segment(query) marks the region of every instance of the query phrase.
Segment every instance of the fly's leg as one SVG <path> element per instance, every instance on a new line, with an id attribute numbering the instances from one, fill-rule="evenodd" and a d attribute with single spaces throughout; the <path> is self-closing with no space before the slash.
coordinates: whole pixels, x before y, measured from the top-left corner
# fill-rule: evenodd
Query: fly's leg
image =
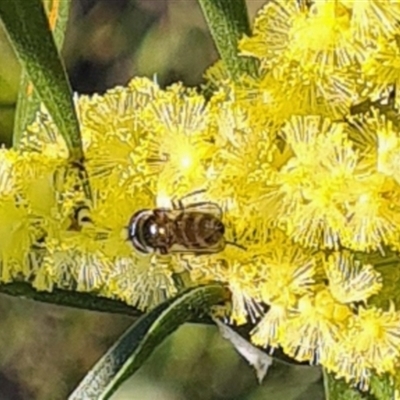
<path id="1" fill-rule="evenodd" d="M 180 198 L 180 201 L 182 201 L 182 200 L 196 195 L 199 194 L 206 192 L 206 189 L 199 189 L 197 190 L 196 190 L 187 194 Z"/>
<path id="2" fill-rule="evenodd" d="M 175 197 L 171 199 L 171 203 L 173 208 L 177 210 L 181 210 L 185 208 L 183 204 L 183 200 L 190 197 L 206 192 L 206 189 L 200 189 L 189 193 L 178 199 L 175 198 Z"/>

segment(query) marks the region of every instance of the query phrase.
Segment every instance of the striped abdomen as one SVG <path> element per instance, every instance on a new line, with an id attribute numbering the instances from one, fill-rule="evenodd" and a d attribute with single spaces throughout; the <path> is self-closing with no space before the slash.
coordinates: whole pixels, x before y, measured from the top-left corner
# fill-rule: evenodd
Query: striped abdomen
<path id="1" fill-rule="evenodd" d="M 223 223 L 217 218 L 211 214 L 199 212 L 191 211 L 189 212 L 183 212 L 178 215 L 175 220 L 175 242 L 189 249 L 208 249 L 217 246 L 223 242 L 223 237 L 225 229 Z"/>

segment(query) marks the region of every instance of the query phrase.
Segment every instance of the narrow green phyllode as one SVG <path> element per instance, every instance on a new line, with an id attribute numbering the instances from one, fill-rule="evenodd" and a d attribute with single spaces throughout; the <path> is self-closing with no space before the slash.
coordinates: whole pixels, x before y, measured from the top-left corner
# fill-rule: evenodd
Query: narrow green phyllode
<path id="1" fill-rule="evenodd" d="M 83 158 L 82 144 L 77 117 L 74 109 L 71 90 L 64 67 L 62 63 L 50 29 L 48 20 L 41 0 L 15 0 L 11 1 L 5 0 L 0 0 L 0 16 L 12 43 L 23 66 L 37 92 L 40 99 L 44 104 L 52 117 L 68 147 L 71 161 L 80 162 Z"/>
<path id="2" fill-rule="evenodd" d="M 90 371 L 71 395 L 68 400 L 100 400 L 107 399 L 117 390 L 120 385 L 142 366 L 158 345 L 182 324 L 197 315 L 208 313 L 211 306 L 222 302 L 227 299 L 227 293 L 223 286 L 216 284 L 189 289 L 180 295 L 161 304 L 137 320 L 118 340 Z"/>
<path id="3" fill-rule="evenodd" d="M 250 35 L 250 26 L 246 4 L 245 0 L 198 0 L 220 56 L 231 76 L 233 80 L 237 80 L 239 76 L 246 72 L 251 73 L 255 73 L 255 64 L 254 59 L 247 59 L 238 55 L 238 42 L 244 34 Z"/>
<path id="4" fill-rule="evenodd" d="M 342 379 L 336 379 L 333 375 L 329 373 L 324 369 L 323 372 L 324 383 L 325 393 L 325 400 L 378 400 L 377 398 L 370 394 L 366 392 L 359 392 L 356 388 L 352 387 Z"/>
<path id="5" fill-rule="evenodd" d="M 23 68 L 21 75 L 20 85 L 14 123 L 13 138 L 13 147 L 18 148 L 23 133 L 26 128 L 34 119 L 37 112 L 40 108 L 41 100 L 35 90 L 27 72 Z M 57 47 L 59 51 L 62 47 L 69 15 L 71 3 L 70 1 L 51 0 L 43 0 L 47 12 L 50 29 L 53 35 Z"/>

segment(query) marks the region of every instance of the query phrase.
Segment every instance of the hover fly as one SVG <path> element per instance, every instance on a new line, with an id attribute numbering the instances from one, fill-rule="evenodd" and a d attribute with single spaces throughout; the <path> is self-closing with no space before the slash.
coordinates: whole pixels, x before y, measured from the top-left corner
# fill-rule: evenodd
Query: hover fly
<path id="1" fill-rule="evenodd" d="M 131 219 L 128 227 L 129 233 L 129 239 L 137 250 L 143 253 L 159 252 L 161 254 L 169 254 L 174 252 L 202 254 L 207 253 L 216 253 L 222 251 L 227 243 L 224 237 L 225 227 L 222 221 L 222 210 L 216 203 L 210 202 L 201 202 L 185 205 L 182 203 L 182 199 L 194 195 L 197 191 L 183 197 L 176 203 L 172 201 L 172 208 L 143 209 L 134 214 Z"/>

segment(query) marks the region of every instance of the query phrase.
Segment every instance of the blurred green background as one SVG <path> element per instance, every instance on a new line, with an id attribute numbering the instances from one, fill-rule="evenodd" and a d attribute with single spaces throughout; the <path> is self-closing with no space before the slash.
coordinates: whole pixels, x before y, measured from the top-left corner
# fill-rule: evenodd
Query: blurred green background
<path id="1" fill-rule="evenodd" d="M 218 58 L 199 6 L 195 0 L 72 0 L 72 9 L 63 52 L 73 89 L 79 93 L 103 92 L 116 85 L 124 85 L 134 76 L 157 77 L 158 82 L 164 86 L 176 81 L 181 81 L 190 86 L 201 84 L 203 71 Z M 0 295 L 0 400 L 52 400 L 65 399 L 85 373 L 132 321 L 131 318 L 47 305 Z M 291 400 L 318 400 L 323 398 L 320 369 L 285 365 L 276 363 L 271 367 L 263 384 L 259 385 L 253 370 L 219 334 L 215 327 L 187 324 L 181 328 L 164 343 L 138 373 L 114 395 L 113 400 L 197 400 L 258 400 L 262 399 Z M 0 25 L 0 142 L 9 147 L 20 71 L 16 60 Z M 264 4 L 264 0 L 247 0 L 251 17 Z"/>

